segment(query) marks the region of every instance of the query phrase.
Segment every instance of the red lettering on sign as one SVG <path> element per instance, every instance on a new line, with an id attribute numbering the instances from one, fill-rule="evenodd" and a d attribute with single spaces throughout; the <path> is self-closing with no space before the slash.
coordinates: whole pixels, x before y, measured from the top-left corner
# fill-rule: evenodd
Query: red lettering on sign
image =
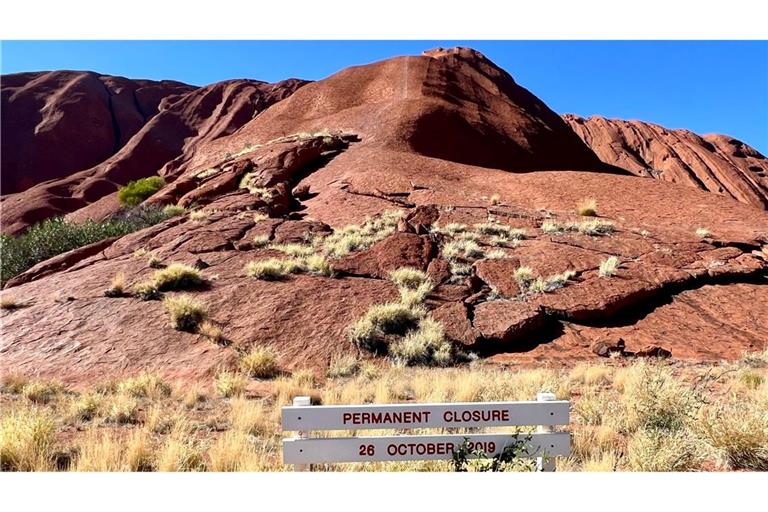
<path id="1" fill-rule="evenodd" d="M 443 417 L 444 421 L 451 423 L 489 422 L 502 422 L 509 421 L 509 410 L 494 409 L 492 410 L 463 410 L 459 411 L 455 410 L 448 410 L 444 412 Z"/>

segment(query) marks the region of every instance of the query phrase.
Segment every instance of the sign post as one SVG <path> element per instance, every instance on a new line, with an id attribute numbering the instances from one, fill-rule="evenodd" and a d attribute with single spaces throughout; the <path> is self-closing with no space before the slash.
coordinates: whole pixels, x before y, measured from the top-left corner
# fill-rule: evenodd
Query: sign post
<path id="1" fill-rule="evenodd" d="M 293 400 L 293 407 L 307 407 L 311 406 L 311 398 L 306 396 L 296 397 Z M 294 471 L 304 471 L 311 470 L 311 464 L 294 464 Z M 299 439 L 309 439 L 309 431 L 305 430 L 299 430 L 294 438 Z"/>
<path id="2" fill-rule="evenodd" d="M 538 471 L 555 471 L 555 456 L 567 456 L 570 452 L 570 434 L 566 432 L 554 432 L 552 426 L 569 424 L 569 401 L 557 401 L 553 393 L 539 393 L 536 401 L 429 403 L 311 406 L 310 397 L 295 397 L 292 406 L 282 407 L 283 430 L 298 432 L 293 438 L 283 440 L 283 462 L 294 465 L 296 471 L 311 470 L 311 463 L 427 460 L 451 460 L 456 450 L 466 439 L 468 451 L 491 457 L 501 454 L 508 445 L 519 442 L 515 433 L 472 434 L 404 435 L 311 438 L 310 433 L 314 431 L 345 430 L 351 431 L 381 429 L 443 429 L 523 426 L 536 427 L 536 433 L 526 436 L 523 453 L 518 456 L 536 458 Z"/>
<path id="3" fill-rule="evenodd" d="M 537 471 L 550 472 L 555 472 L 555 460 L 551 453 L 546 457 L 537 457 Z M 549 402 L 557 400 L 555 394 L 550 392 L 541 392 L 537 394 L 537 402 Z M 537 434 L 543 434 L 553 431 L 550 425 L 539 425 L 537 428 Z"/>

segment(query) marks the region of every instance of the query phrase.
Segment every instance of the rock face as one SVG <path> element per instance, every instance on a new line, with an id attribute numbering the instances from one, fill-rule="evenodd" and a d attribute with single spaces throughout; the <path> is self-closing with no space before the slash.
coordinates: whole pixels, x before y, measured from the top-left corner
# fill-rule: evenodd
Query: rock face
<path id="1" fill-rule="evenodd" d="M 97 121 L 90 127 L 102 139 L 103 150 L 89 143 L 88 132 L 83 140 L 79 125 L 86 124 L 78 115 L 89 119 L 87 113 L 59 114 L 61 126 L 52 128 L 52 138 L 63 138 L 60 146 L 45 145 L 45 139 L 36 140 L 29 147 L 37 147 L 39 158 L 54 158 L 59 154 L 80 154 L 78 147 L 85 141 L 88 149 L 60 171 L 56 177 L 43 174 L 43 179 L 59 178 L 32 186 L 17 193 L 2 196 L 4 218 L 3 233 L 17 233 L 43 218 L 75 212 L 71 219 L 102 218 L 116 211 L 119 207 L 114 194 L 119 187 L 132 180 L 158 174 L 169 181 L 182 172 L 198 146 L 204 141 L 228 136 L 269 106 L 289 95 L 306 82 L 289 80 L 273 84 L 249 80 L 231 80 L 196 89 L 179 84 L 178 89 L 186 94 L 168 96 L 155 107 L 155 116 L 150 109 L 144 123 L 132 125 L 135 129 L 131 137 L 127 138 L 129 132 L 116 121 L 114 126 Z M 104 99 L 91 90 L 74 95 L 83 108 L 95 108 L 103 101 L 107 105 L 101 113 L 108 119 L 118 100 Z M 12 151 L 3 151 L 4 165 L 7 152 L 12 163 L 15 159 L 25 163 L 14 167 L 25 169 L 27 174 L 34 173 L 47 162 L 29 159 Z M 81 81 L 95 80 L 99 93 L 106 96 L 105 87 L 98 78 L 85 74 Z M 3 147 L 14 147 L 11 140 L 3 138 Z M 67 98 L 66 90 L 56 93 Z M 20 81 L 26 74 L 14 75 Z M 115 119 L 129 116 L 115 114 Z M 5 129 L 6 117 L 4 109 L 3 121 Z M 158 98 L 147 93 L 149 99 Z M 3 88 L 3 99 L 8 94 Z M 69 139 L 78 139 L 74 145 Z M 9 126 L 17 121 L 8 120 Z M 148 99 L 147 108 L 153 105 Z M 143 104 L 137 101 L 136 109 Z"/>
<path id="2" fill-rule="evenodd" d="M 594 116 L 587 119 L 567 114 L 562 117 L 603 162 L 629 170 L 635 174 L 687 185 L 728 196 L 738 200 L 768 210 L 768 159 L 753 148 L 738 140 L 724 135 L 708 135 L 700 136 L 687 130 L 671 130 L 655 124 L 638 121 L 626 121 Z"/>
<path id="3" fill-rule="evenodd" d="M 129 80 L 125 78 L 78 71 L 54 71 L 10 74 L 3 76 L 2 91 L 2 129 L 0 135 L 2 142 L 3 195 L 19 192 L 44 181 L 66 177 L 75 172 L 95 166 L 116 153 L 157 113 L 163 99 L 192 92 L 196 87 L 172 81 Z"/>
<path id="4" fill-rule="evenodd" d="M 164 106 L 119 152 L 95 167 L 3 199 L 4 217 L 11 198 L 18 209 L 40 197 L 58 197 L 43 211 L 69 211 L 72 219 L 102 216 L 116 210 L 113 191 L 118 183 L 160 171 L 168 183 L 147 202 L 186 205 L 197 212 L 43 262 L 8 284 L 2 294 L 12 294 L 24 307 L 0 311 L 4 330 L 0 346 L 0 375 L 11 371 L 56 377 L 74 383 L 149 370 L 180 378 L 200 377 L 234 364 L 239 350 L 268 345 L 280 351 L 283 369 L 324 368 L 335 354 L 358 351 L 345 332 L 371 306 L 401 299 L 388 273 L 404 265 L 426 271 L 435 286 L 423 303 L 451 341 L 500 363 L 567 363 L 620 351 L 625 354 L 704 360 L 739 357 L 744 350 L 762 350 L 768 343 L 763 319 L 768 317 L 768 213 L 764 209 L 682 184 L 636 176 L 603 163 L 554 113 L 485 57 L 469 49 L 439 50 L 415 57 L 403 57 L 352 68 L 312 84 L 232 81 L 193 91 Z M 196 334 L 171 329 L 161 303 L 129 297 L 107 298 L 103 293 L 113 275 L 124 272 L 128 288 L 153 276 L 142 248 L 166 264 L 177 261 L 202 268 L 208 285 L 191 291 L 233 344 L 223 348 Z M 305 249 L 276 244 L 302 244 L 319 254 L 319 241 L 330 233 L 347 236 L 352 252 L 342 257 L 326 254 L 336 277 L 308 272 L 263 281 L 246 275 L 248 262 L 287 257 L 284 251 Z M 574 205 L 588 196 L 598 199 L 598 221 L 613 225 L 605 234 L 545 229 L 544 223 L 581 223 Z M 358 237 L 379 229 L 393 209 L 403 216 L 373 243 L 361 245 Z M 447 244 L 464 236 L 480 248 L 451 256 Z M 611 255 L 620 261 L 614 275 L 601 278 L 598 268 Z M 517 228 L 520 240 L 509 240 L 487 233 Z M 520 267 L 529 267 L 530 283 L 511 276 Z M 707 228 L 712 236 L 698 237 L 696 228 Z"/>

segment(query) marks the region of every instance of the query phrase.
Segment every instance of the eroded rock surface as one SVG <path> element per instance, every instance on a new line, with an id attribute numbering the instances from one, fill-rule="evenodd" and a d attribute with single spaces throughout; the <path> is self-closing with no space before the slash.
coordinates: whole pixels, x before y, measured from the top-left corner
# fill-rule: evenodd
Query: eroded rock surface
<path id="1" fill-rule="evenodd" d="M 335 354 L 358 351 L 345 332 L 370 306 L 400 299 L 388 273 L 404 265 L 427 271 L 435 287 L 423 303 L 454 343 L 501 363 L 554 364 L 599 357 L 623 340 L 622 352 L 658 356 L 669 350 L 674 358 L 707 360 L 739 357 L 744 350 L 761 350 L 768 344 L 763 320 L 768 317 L 768 212 L 759 207 L 682 184 L 636 176 L 602 164 L 557 115 L 477 52 L 456 48 L 350 68 L 319 82 L 297 87 L 234 83 L 196 91 L 158 113 L 182 110 L 207 129 L 193 146 L 178 147 L 172 161 L 159 164 L 169 183 L 148 201 L 157 204 L 182 203 L 195 211 L 120 238 L 49 260 L 10 284 L 1 293 L 12 293 L 24 307 L 0 311 L 4 329 L 0 348 L 0 374 L 12 371 L 82 382 L 149 369 L 180 378 L 198 377 L 235 364 L 236 350 L 264 344 L 278 349 L 284 368 L 324 368 Z M 188 292 L 203 302 L 232 345 L 221 348 L 200 336 L 171 329 L 160 302 L 103 296 L 113 275 L 124 272 L 128 288 L 152 276 L 148 253 L 163 261 L 202 266 L 207 285 Z M 320 254 L 322 238 L 349 225 L 360 226 L 394 209 L 402 213 L 399 224 L 374 244 L 328 261 L 336 277 L 298 273 L 264 281 L 246 276 L 248 262 L 288 256 L 270 244 L 301 244 Z M 116 209 L 108 191 L 100 198 L 86 200 L 88 185 L 108 178 L 111 187 L 128 176 L 128 144 L 105 167 L 72 178 L 69 186 L 57 185 L 61 200 L 89 204 L 60 207 L 74 219 L 105 214 Z M 597 220 L 613 226 L 601 236 L 570 230 L 544 232 L 543 223 L 577 224 L 590 220 L 575 215 L 575 204 L 590 196 L 598 200 Z M 477 226 L 496 223 L 525 232 L 518 242 L 480 233 Z M 445 244 L 463 237 L 478 245 L 471 255 L 446 260 Z M 615 255 L 619 266 L 608 276 L 599 275 L 600 264 Z M 512 275 L 521 266 L 531 267 L 533 281 L 523 283 Z M 256 101 L 266 89 L 274 94 L 271 106 Z M 131 140 L 156 127 L 151 121 Z M 230 110 L 222 106 L 222 95 L 232 99 Z M 696 233 L 700 227 L 712 233 L 704 239 Z M 459 230 L 449 236 L 444 229 L 451 224 Z"/>

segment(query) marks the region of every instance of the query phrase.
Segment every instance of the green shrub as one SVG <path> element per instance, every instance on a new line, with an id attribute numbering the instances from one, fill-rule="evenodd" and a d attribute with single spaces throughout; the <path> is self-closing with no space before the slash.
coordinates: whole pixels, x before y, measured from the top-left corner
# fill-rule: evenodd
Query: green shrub
<path id="1" fill-rule="evenodd" d="M 151 176 L 153 177 L 144 178 L 130 182 L 125 186 L 118 190 L 118 200 L 121 205 L 131 207 L 136 206 L 151 196 L 159 190 L 165 185 L 165 181 L 160 176 Z"/>
<path id="2" fill-rule="evenodd" d="M 140 207 L 129 211 L 122 212 L 102 221 L 89 220 L 82 223 L 71 223 L 60 217 L 48 219 L 32 226 L 22 235 L 15 237 L 4 234 L 0 235 L 0 286 L 13 277 L 20 274 L 36 264 L 59 254 L 112 237 L 124 235 L 160 222 L 168 218 L 162 211 L 154 207 L 146 208 Z"/>

